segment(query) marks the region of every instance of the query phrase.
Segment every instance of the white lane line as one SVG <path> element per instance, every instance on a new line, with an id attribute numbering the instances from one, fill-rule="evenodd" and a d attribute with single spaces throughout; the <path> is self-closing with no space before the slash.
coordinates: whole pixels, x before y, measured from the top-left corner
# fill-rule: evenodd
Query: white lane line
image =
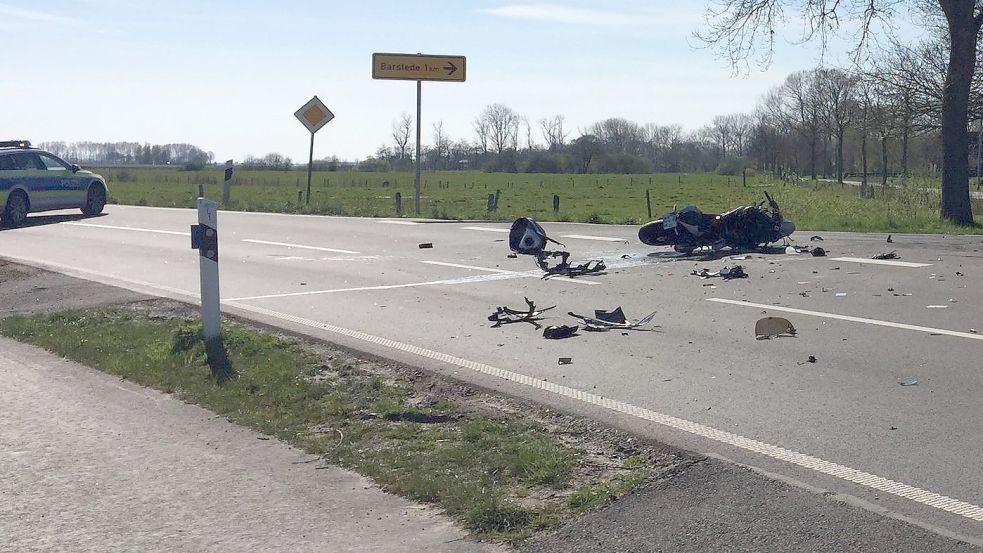
<path id="1" fill-rule="evenodd" d="M 244 242 L 269 245 L 281 246 L 290 248 L 294 248 L 329 252 L 355 255 L 360 252 L 347 250 L 321 247 L 294 244 L 268 241 L 252 239 L 243 239 L 242 241 Z"/>
<path id="2" fill-rule="evenodd" d="M 435 261 L 422 261 L 422 263 L 432 265 L 461 268 L 495 273 L 508 274 L 525 274 L 520 272 L 499 269 L 451 263 Z"/>
<path id="3" fill-rule="evenodd" d="M 87 227 L 129 231 L 161 234 L 185 236 L 190 238 L 190 226 L 189 231 L 185 232 L 171 231 L 152 229 L 107 225 L 93 224 L 89 223 L 67 222 L 63 222 L 64 225 Z"/>
<path id="4" fill-rule="evenodd" d="M 493 228 L 485 227 L 475 227 L 469 226 L 467 227 L 462 227 L 463 230 L 468 230 L 490 232 L 505 233 L 509 233 L 510 229 Z"/>
<path id="5" fill-rule="evenodd" d="M 434 265 L 469 269 L 511 275 L 515 277 L 537 277 L 542 278 L 543 273 L 536 271 L 513 271 L 497 269 L 467 265 L 433 261 L 422 261 L 422 263 Z M 564 282 L 568 282 L 586 285 L 597 285 L 601 283 L 584 279 L 580 279 L 568 277 L 555 276 L 550 279 Z"/>
<path id="6" fill-rule="evenodd" d="M 274 294 L 235 298 L 231 298 L 226 301 L 242 301 L 277 298 L 317 295 L 348 292 L 384 290 L 440 285 L 451 285 L 511 279 L 527 275 L 517 273 L 499 274 L 481 275 L 451 279 L 388 285 L 383 285 L 307 291 L 290 293 Z"/>
<path id="7" fill-rule="evenodd" d="M 606 237 L 583 235 L 578 235 L 574 234 L 572 235 L 561 235 L 561 238 L 566 238 L 588 240 L 611 242 L 629 242 L 625 239 Z"/>
<path id="8" fill-rule="evenodd" d="M 776 311 L 820 317 L 894 328 L 951 336 L 976 340 L 983 340 L 983 335 L 922 326 L 843 315 L 799 309 L 727 299 L 715 298 L 708 298 L 707 301 L 755 308 Z"/>
<path id="9" fill-rule="evenodd" d="M 419 225 L 420 223 L 413 221 L 389 220 L 376 220 L 377 223 L 385 224 L 404 225 Z"/>
<path id="10" fill-rule="evenodd" d="M 732 446 L 812 470 L 978 521 L 983 522 L 983 507 L 972 504 L 792 450 L 630 404 L 526 375 L 366 333 L 252 306 L 238 304 L 233 306 L 248 311 L 404 352 L 498 378 L 645 420 L 707 439 Z"/>
<path id="11" fill-rule="evenodd" d="M 228 305 L 245 311 L 272 317 L 319 329 L 457 366 L 604 408 L 739 448 L 807 468 L 971 519 L 983 522 L 983 507 L 972 504 L 790 450 L 668 415 L 573 388 L 562 386 L 523 374 L 505 370 L 369 334 L 244 304 L 235 304 L 226 299 Z M 88 280 L 103 282 L 107 279 L 144 293 L 147 289 L 196 298 L 197 294 L 175 289 L 112 276 L 69 266 L 22 258 L 15 258 L 37 267 L 57 271 Z"/>
<path id="12" fill-rule="evenodd" d="M 894 266 L 915 268 L 928 267 L 932 264 L 897 261 L 893 260 L 882 260 L 847 257 L 838 257 L 836 258 L 830 258 L 831 261 L 854 262 L 854 263 L 871 264 Z"/>

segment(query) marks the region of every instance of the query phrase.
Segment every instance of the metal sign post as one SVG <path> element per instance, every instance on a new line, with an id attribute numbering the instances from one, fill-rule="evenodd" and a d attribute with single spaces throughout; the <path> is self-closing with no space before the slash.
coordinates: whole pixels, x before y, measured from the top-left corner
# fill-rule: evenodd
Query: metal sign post
<path id="1" fill-rule="evenodd" d="M 198 211 L 198 225 L 192 227 L 192 248 L 200 250 L 200 284 L 201 308 L 203 328 L 203 337 L 206 343 L 216 340 L 221 340 L 221 323 L 218 254 L 217 215 L 217 203 L 208 199 L 199 197 L 197 201 Z"/>
<path id="2" fill-rule="evenodd" d="M 222 204 L 223 208 L 227 209 L 230 201 L 231 186 L 233 173 L 233 160 L 227 160 L 225 164 L 224 184 L 223 185 Z"/>
<path id="3" fill-rule="evenodd" d="M 308 169 L 306 204 L 310 205 L 314 142 L 314 134 L 334 118 L 334 115 L 318 97 L 314 96 L 311 100 L 295 112 L 295 117 L 309 130 L 311 135 L 310 142 L 310 151 Z"/>
<path id="4" fill-rule="evenodd" d="M 466 81 L 466 58 L 462 56 L 447 56 L 415 54 L 373 53 L 372 75 L 373 79 L 401 80 L 415 80 L 417 85 L 416 142 L 415 177 L 414 181 L 415 199 L 415 211 L 418 216 L 421 212 L 420 199 L 421 151 L 421 125 L 422 81 L 441 81 L 462 82 Z"/>

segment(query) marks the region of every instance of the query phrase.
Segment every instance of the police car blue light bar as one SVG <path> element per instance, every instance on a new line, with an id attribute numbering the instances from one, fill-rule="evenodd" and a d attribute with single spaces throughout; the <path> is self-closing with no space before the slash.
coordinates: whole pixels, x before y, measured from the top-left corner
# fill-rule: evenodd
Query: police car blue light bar
<path id="1" fill-rule="evenodd" d="M 30 141 L 26 140 L 13 140 L 11 141 L 0 141 L 0 147 L 27 148 L 31 147 Z"/>

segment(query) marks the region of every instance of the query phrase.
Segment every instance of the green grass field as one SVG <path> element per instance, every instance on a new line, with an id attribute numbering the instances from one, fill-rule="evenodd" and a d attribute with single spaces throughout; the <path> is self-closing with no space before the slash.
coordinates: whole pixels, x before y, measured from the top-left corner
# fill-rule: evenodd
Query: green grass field
<path id="1" fill-rule="evenodd" d="M 745 188 L 740 177 L 704 174 L 597 175 L 514 174 L 461 172 L 425 173 L 421 180 L 421 217 L 444 219 L 510 220 L 524 215 L 543 220 L 628 224 L 640 224 L 649 220 L 645 192 L 650 192 L 652 213 L 656 218 L 676 205 L 696 204 L 707 212 L 717 212 L 764 199 L 762 191 L 770 191 L 799 229 L 898 232 L 957 233 L 978 232 L 978 228 L 960 228 L 939 221 L 939 195 L 919 181 L 889 189 L 875 188 L 875 199 L 860 198 L 857 188 L 832 183 L 807 181 L 796 187 L 765 176 L 749 177 Z M 402 216 L 414 216 L 413 173 L 316 172 L 313 177 L 310 206 L 298 194 L 306 190 L 306 171 L 239 171 L 234 178 L 230 208 L 235 210 L 377 217 L 397 217 L 395 194 L 402 195 Z M 209 198 L 220 199 L 222 172 L 217 170 L 191 172 L 174 169 L 111 168 L 99 170 L 109 181 L 111 203 L 173 207 L 194 207 L 200 183 Z M 488 211 L 488 195 L 499 193 L 498 210 Z M 559 211 L 553 212 L 553 194 L 560 196 Z"/>

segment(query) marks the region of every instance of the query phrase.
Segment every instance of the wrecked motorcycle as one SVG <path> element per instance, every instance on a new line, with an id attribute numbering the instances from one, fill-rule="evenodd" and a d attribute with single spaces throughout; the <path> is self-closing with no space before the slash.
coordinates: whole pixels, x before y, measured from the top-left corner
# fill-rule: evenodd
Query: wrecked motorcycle
<path id="1" fill-rule="evenodd" d="M 704 214 L 695 205 L 689 205 L 678 212 L 675 208 L 661 218 L 643 225 L 639 231 L 639 238 L 644 244 L 656 246 L 673 246 L 675 251 L 688 254 L 701 247 L 710 247 L 716 251 L 726 246 L 736 250 L 754 249 L 786 238 L 795 231 L 794 223 L 784 218 L 778 205 L 768 192 L 764 192 L 768 205 L 766 209 L 764 200 L 758 204 L 739 207 L 722 214 Z"/>
<path id="2" fill-rule="evenodd" d="M 545 230 L 535 221 L 529 218 L 519 218 L 513 224 L 510 230 L 509 244 L 512 251 L 518 254 L 535 256 L 537 264 L 544 273 L 543 279 L 554 276 L 573 277 L 601 273 L 606 270 L 606 266 L 602 260 L 592 260 L 582 264 L 574 265 L 569 262 L 570 252 L 562 251 L 549 251 L 545 249 L 550 242 L 563 246 L 563 244 L 547 236 Z M 549 260 L 560 258 L 553 266 L 549 266 Z"/>

